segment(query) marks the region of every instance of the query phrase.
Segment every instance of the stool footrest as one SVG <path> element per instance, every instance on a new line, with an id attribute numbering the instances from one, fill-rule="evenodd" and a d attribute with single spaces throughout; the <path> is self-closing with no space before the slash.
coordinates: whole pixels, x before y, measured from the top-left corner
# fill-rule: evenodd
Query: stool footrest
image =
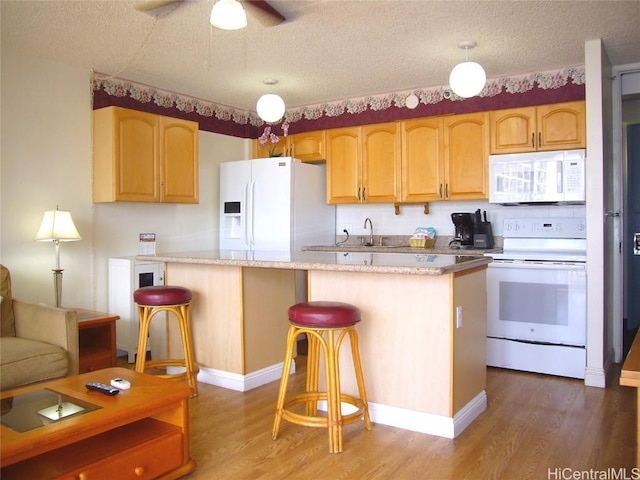
<path id="1" fill-rule="evenodd" d="M 327 417 L 299 414 L 286 409 L 296 404 L 306 403 L 312 401 L 327 401 L 328 399 L 326 392 L 309 392 L 296 395 L 285 402 L 282 413 L 282 418 L 292 423 L 305 426 L 322 427 L 328 427 L 328 421 Z M 356 407 L 356 411 L 346 414 L 340 414 L 342 425 L 349 425 L 363 419 L 365 411 L 365 405 L 360 399 L 346 394 L 341 394 L 340 403 L 345 403 Z"/>
<path id="2" fill-rule="evenodd" d="M 170 367 L 172 366 L 177 367 L 181 367 L 186 368 L 187 364 L 186 360 L 182 359 L 163 359 L 161 360 L 147 360 L 145 363 L 145 368 L 162 367 Z M 196 364 L 194 370 L 195 373 L 199 372 L 199 368 Z"/>

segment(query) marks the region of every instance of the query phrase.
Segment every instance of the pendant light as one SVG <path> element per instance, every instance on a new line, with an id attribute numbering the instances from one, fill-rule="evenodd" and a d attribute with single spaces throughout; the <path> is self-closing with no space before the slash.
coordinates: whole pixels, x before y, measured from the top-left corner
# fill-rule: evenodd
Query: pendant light
<path id="1" fill-rule="evenodd" d="M 247 20 L 246 13 L 242 5 L 236 0 L 217 0 L 212 9 L 210 18 L 210 22 L 214 27 L 225 30 L 236 30 L 244 28 L 247 26 Z"/>
<path id="2" fill-rule="evenodd" d="M 264 121 L 268 123 L 274 123 L 281 119 L 285 112 L 285 104 L 283 99 L 279 95 L 270 93 L 261 96 L 257 101 L 256 108 L 258 116 Z M 278 81 L 274 79 L 268 79 L 263 81 L 264 84 L 269 85 L 274 85 L 278 83 Z"/>
<path id="3" fill-rule="evenodd" d="M 469 98 L 479 94 L 483 89 L 486 83 L 486 74 L 482 66 L 475 62 L 468 61 L 468 49 L 476 47 L 476 42 L 470 41 L 464 41 L 459 44 L 459 48 L 465 49 L 465 62 L 457 64 L 453 69 L 450 74 L 449 80 L 450 86 L 454 93 L 459 96 L 465 98 Z"/>

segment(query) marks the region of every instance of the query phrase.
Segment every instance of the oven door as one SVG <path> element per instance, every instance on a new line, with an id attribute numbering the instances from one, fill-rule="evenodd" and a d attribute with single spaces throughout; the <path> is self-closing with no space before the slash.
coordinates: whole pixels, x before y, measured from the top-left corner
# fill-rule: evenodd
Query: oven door
<path id="1" fill-rule="evenodd" d="M 584 346 L 586 338 L 586 271 L 584 263 L 566 264 L 538 262 L 515 262 L 498 260 L 489 265 L 487 277 L 488 302 L 487 333 L 489 337 L 510 339 L 531 342 L 578 346 Z"/>

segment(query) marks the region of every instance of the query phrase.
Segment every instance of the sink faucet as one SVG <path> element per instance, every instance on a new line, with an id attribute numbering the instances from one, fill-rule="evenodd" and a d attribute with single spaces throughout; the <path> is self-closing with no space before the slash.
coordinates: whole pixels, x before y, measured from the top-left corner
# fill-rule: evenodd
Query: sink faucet
<path id="1" fill-rule="evenodd" d="M 367 227 L 367 221 L 369 224 L 370 230 L 369 239 L 367 243 L 365 244 L 368 246 L 373 246 L 374 244 L 373 233 L 374 235 L 372 222 L 369 217 L 367 217 L 364 222 L 364 224 L 363 228 L 366 229 Z"/>

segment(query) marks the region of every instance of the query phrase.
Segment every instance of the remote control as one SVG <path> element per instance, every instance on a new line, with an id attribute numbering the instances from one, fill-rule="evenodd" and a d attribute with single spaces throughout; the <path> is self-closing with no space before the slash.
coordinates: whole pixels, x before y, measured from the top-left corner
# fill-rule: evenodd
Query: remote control
<path id="1" fill-rule="evenodd" d="M 86 384 L 87 389 L 96 391 L 102 393 L 106 395 L 114 395 L 119 394 L 120 390 L 114 387 L 97 382 L 91 382 Z"/>

